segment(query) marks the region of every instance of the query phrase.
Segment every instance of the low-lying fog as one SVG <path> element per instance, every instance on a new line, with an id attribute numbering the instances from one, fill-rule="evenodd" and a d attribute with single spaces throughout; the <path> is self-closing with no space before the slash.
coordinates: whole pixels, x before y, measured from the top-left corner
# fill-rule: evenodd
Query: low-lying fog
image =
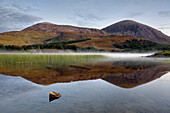
<path id="1" fill-rule="evenodd" d="M 102 52 L 98 53 L 94 52 L 90 52 L 84 53 L 86 52 L 82 53 L 84 52 L 80 53 L 82 52 L 60 52 L 46 53 L 41 52 L 29 53 L 23 53 L 25 52 L 17 53 L 18 52 L 9 53 L 5 52 L 7 53 L 0 53 L 1 54 L 31 54 L 46 55 L 101 55 L 113 58 L 127 58 L 131 57 L 129 58 L 134 57 L 142 57 L 149 56 L 154 54 L 154 52 L 148 53 L 105 53 L 107 52 L 100 53 Z"/>

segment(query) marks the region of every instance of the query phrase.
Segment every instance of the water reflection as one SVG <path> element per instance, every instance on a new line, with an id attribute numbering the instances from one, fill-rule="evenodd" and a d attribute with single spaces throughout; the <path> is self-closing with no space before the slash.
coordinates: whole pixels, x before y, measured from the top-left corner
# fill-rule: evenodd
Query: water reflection
<path id="1" fill-rule="evenodd" d="M 3 113 L 31 113 L 29 112 L 35 113 L 39 112 L 43 113 L 52 112 L 58 113 L 65 112 L 79 112 L 83 113 L 91 112 L 102 113 L 104 112 L 111 113 L 115 112 L 118 113 L 133 112 L 131 113 L 145 112 L 149 113 L 154 112 L 161 112 L 166 113 L 170 111 L 170 105 L 169 107 L 170 99 L 170 93 L 169 86 L 170 86 L 169 77 L 170 73 L 166 74 L 165 73 L 170 70 L 170 65 L 164 60 L 146 59 L 148 58 L 140 59 L 106 59 L 102 59 L 94 60 L 97 58 L 87 57 L 89 58 L 76 60 L 77 59 L 69 59 L 66 61 L 56 62 L 52 59 L 48 61 L 44 61 L 39 63 L 15 63 L 15 61 L 11 62 L 13 63 L 8 62 L 4 64 L 0 62 L 0 73 L 3 73 L 0 76 L 0 112 Z M 49 97 L 49 92 L 54 91 L 61 93 L 62 97 L 57 100 L 53 101 Z M 135 87 L 140 85 L 142 87 Z M 71 62 L 66 62 L 69 60 Z M 160 77 L 160 79 L 156 79 Z M 52 101 L 51 103 L 48 102 Z"/>
<path id="2" fill-rule="evenodd" d="M 115 74 L 109 75 L 103 78 L 102 79 L 110 83 L 118 86 L 124 88 L 132 88 L 137 86 L 143 84 L 147 83 L 161 77 L 162 76 L 169 71 L 170 71 L 170 65 L 160 65 L 162 66 L 158 66 L 142 71 L 138 71 L 128 74 Z"/>
<path id="3" fill-rule="evenodd" d="M 137 86 L 151 81 L 156 79 L 160 77 L 167 72 L 170 71 L 170 67 L 168 64 L 161 62 L 163 61 L 156 62 L 152 60 L 145 59 L 141 60 L 137 59 L 130 60 L 114 59 L 103 60 L 99 59 L 94 61 L 90 59 L 90 62 L 83 62 L 79 63 L 79 62 L 70 63 L 60 62 L 60 65 L 57 65 L 57 63 L 51 63 L 49 62 L 45 64 L 14 64 L 16 65 L 10 64 L 5 65 L 1 64 L 0 67 L 1 65 L 0 73 L 5 75 L 16 76 L 20 76 L 28 80 L 37 84 L 44 85 L 51 85 L 49 84 L 68 82 L 85 80 L 102 79 L 108 82 L 123 88 L 132 88 Z M 87 58 L 86 61 L 88 61 Z"/>

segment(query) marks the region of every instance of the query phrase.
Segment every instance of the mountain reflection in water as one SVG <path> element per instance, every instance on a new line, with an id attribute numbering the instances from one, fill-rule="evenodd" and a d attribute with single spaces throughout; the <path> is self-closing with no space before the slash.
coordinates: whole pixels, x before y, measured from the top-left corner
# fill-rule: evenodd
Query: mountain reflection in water
<path id="1" fill-rule="evenodd" d="M 20 76 L 28 80 L 37 84 L 44 85 L 48 85 L 56 83 L 68 82 L 86 80 L 98 79 L 102 79 L 110 83 L 118 86 L 124 88 L 132 88 L 142 84 L 144 84 L 160 77 L 169 71 L 170 71 L 170 65 L 159 62 L 149 61 L 150 60 L 144 61 L 139 61 L 117 60 L 110 60 L 112 61 L 107 61 L 77 64 L 70 64 L 62 66 L 57 66 L 50 64 L 50 63 L 46 65 L 32 64 L 21 64 L 9 65 L 11 64 L 5 65 L 1 64 L 1 67 L 0 74 L 8 75 L 13 76 Z"/>

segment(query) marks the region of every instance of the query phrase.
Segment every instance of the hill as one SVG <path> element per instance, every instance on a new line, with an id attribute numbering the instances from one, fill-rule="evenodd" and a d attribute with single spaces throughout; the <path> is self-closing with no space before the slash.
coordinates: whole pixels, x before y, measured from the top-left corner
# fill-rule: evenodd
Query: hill
<path id="1" fill-rule="evenodd" d="M 122 43 L 128 40 L 136 39 L 136 38 L 131 36 L 127 35 L 123 36 L 119 35 L 108 35 L 108 36 L 92 37 L 88 37 L 92 39 L 90 40 L 89 40 L 82 42 L 78 42 L 74 44 L 74 45 L 82 47 L 93 47 L 97 49 L 101 49 L 108 50 L 108 51 L 118 49 L 114 46 L 113 45 L 117 43 Z M 141 39 L 139 38 L 137 38 L 137 39 Z"/>
<path id="2" fill-rule="evenodd" d="M 27 28 L 22 31 L 14 31 L 10 32 L 0 33 L 0 40 L 1 48 L 5 48 L 11 50 L 20 50 L 24 49 L 24 50 L 32 48 L 49 49 L 70 49 L 75 48 L 72 50 L 98 50 L 102 51 L 105 50 L 109 51 L 126 50 L 158 50 L 169 50 L 169 47 L 161 44 L 154 43 L 145 38 L 138 38 L 128 35 L 112 35 L 105 32 L 97 29 L 83 28 L 71 26 L 67 26 L 57 25 L 49 23 L 41 23 L 34 25 Z M 126 29 L 130 29 L 126 27 L 130 24 L 127 23 L 138 25 L 142 25 L 142 24 L 132 21 L 127 21 L 123 22 L 119 22 L 121 23 L 125 23 L 122 25 L 128 25 L 123 28 Z M 162 37 L 161 39 L 160 37 L 159 42 L 163 43 Z M 138 31 L 138 28 L 133 28 L 134 30 L 137 29 Z M 27 48 L 26 45 L 30 45 Z M 15 47 L 13 46 L 11 45 L 15 45 Z M 164 40 L 168 40 L 168 37 L 167 39 Z M 154 39 L 149 39 L 152 40 Z M 11 46 L 6 46 L 9 45 Z"/>
<path id="3" fill-rule="evenodd" d="M 56 34 L 64 32 L 70 32 L 81 33 L 96 34 L 102 35 L 106 35 L 109 34 L 104 31 L 98 29 L 88 28 L 77 27 L 73 26 L 65 25 L 58 25 L 46 22 L 42 22 L 44 23 L 39 23 L 31 26 L 27 28 L 23 29 L 23 31 L 34 31 L 47 32 L 51 33 Z"/>
<path id="4" fill-rule="evenodd" d="M 75 45 L 81 47 L 93 47 L 97 49 L 103 49 L 108 50 L 117 49 L 112 45 L 116 43 L 121 43 L 126 41 L 127 40 L 131 40 L 136 38 L 131 36 L 125 35 L 127 36 L 115 35 L 103 35 L 95 34 L 81 33 L 69 32 L 65 32 L 58 34 L 49 33 L 45 32 L 31 31 L 13 31 L 11 32 L 0 33 L 0 44 L 7 45 L 15 45 L 19 46 L 28 45 L 38 44 L 47 43 L 55 43 L 64 42 L 75 40 L 73 41 L 77 43 L 72 43 Z M 80 41 L 78 40 L 83 39 L 87 39 L 90 38 L 90 40 Z M 77 40 L 79 41 L 76 41 Z"/>
<path id="5" fill-rule="evenodd" d="M 125 21 L 121 21 L 117 23 L 111 25 L 102 29 L 102 30 L 107 32 L 108 33 L 112 34 L 127 35 L 131 35 L 131 36 L 143 38 L 151 40 L 151 41 L 163 44 L 170 44 L 170 37 L 162 33 L 162 32 L 155 29 L 151 27 L 134 21 L 130 20 L 123 20 Z"/>
<path id="6" fill-rule="evenodd" d="M 80 33 L 66 32 L 64 32 L 62 33 L 58 36 L 54 38 L 46 40 L 46 43 L 55 43 L 64 42 L 68 42 L 69 40 L 72 41 L 74 40 L 75 43 L 71 43 L 70 45 L 74 44 L 75 45 L 79 47 L 84 47 L 82 48 L 91 47 L 98 49 L 110 50 L 117 49 L 114 45 L 115 44 L 123 43 L 124 42 L 128 40 L 138 39 L 145 40 L 141 38 L 137 38 L 127 35 L 121 36 L 123 35 L 98 35 L 94 34 Z M 89 39 L 91 40 L 79 41 L 79 40 L 82 39 Z"/>
<path id="7" fill-rule="evenodd" d="M 137 38 L 127 35 L 121 36 L 123 35 L 101 35 L 95 34 L 79 33 L 69 32 L 65 32 L 58 34 L 49 33 L 45 32 L 31 31 L 12 31 L 14 32 L 9 32 L 1 33 L 0 36 L 0 44 L 2 44 L 0 48 L 4 48 L 4 45 L 7 47 L 5 47 L 6 49 L 17 50 L 21 50 L 22 48 L 29 49 L 33 47 L 34 48 L 38 48 L 38 44 L 39 45 L 41 49 L 67 49 L 80 50 L 82 51 L 87 50 L 94 51 L 98 50 L 102 51 L 105 50 L 110 51 L 121 50 L 121 51 L 125 49 L 128 50 L 140 49 L 147 50 L 157 49 L 162 50 L 167 47 L 163 45 L 159 45 L 148 40 L 150 42 L 142 41 L 147 39 Z M 136 46 L 136 41 L 134 43 L 133 39 L 134 40 L 138 40 L 140 41 L 137 41 L 139 43 L 137 47 Z M 11 46 L 15 44 L 15 47 Z M 26 48 L 26 46 L 23 45 L 28 45 Z M 148 46 L 153 45 L 150 47 Z M 145 45 L 142 44 L 144 43 Z M 9 46 L 6 45 L 11 45 Z M 16 47 L 19 46 L 21 47 Z"/>
<path id="8" fill-rule="evenodd" d="M 44 43 L 42 42 L 48 39 L 54 38 L 58 36 L 58 34 L 47 33 L 45 32 L 29 31 L 14 31 L 10 32 L 0 33 L 0 44 L 7 45 L 16 45 L 18 46 L 27 45 L 33 44 Z"/>

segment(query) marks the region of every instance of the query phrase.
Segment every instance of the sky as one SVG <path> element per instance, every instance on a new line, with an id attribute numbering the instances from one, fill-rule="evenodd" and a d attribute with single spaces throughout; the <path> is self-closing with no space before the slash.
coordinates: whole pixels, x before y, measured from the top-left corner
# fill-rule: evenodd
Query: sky
<path id="1" fill-rule="evenodd" d="M 0 0 L 0 32 L 13 31 L 21 30 L 27 27 L 37 23 L 45 22 L 49 22 L 60 25 L 70 25 L 82 27 L 96 28 L 101 29 L 107 26 L 123 20 L 133 20 L 150 26 L 157 29 L 170 36 L 170 0 Z"/>

